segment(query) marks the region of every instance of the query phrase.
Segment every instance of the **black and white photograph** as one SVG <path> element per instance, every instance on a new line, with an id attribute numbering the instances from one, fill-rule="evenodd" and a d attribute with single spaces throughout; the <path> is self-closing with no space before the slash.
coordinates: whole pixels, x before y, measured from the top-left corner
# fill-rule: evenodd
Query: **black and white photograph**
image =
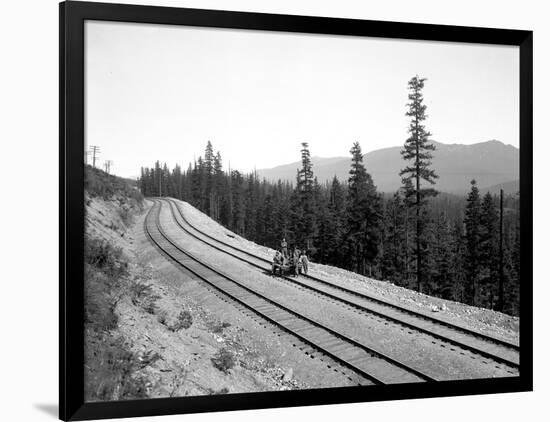
<path id="1" fill-rule="evenodd" d="M 3 149 L 2 264 L 2 421 L 100 420 L 217 422 L 450 421 L 546 421 L 550 383 L 547 240 L 550 235 L 548 182 L 550 70 L 548 14 L 541 2 L 401 0 L 378 2 L 355 0 L 31 0 L 3 3 L 2 130 Z"/>
<path id="2" fill-rule="evenodd" d="M 85 308 L 85 400 L 89 402 L 382 385 L 519 377 L 520 300 L 519 47 L 507 46 L 95 21 L 85 22 Z"/>

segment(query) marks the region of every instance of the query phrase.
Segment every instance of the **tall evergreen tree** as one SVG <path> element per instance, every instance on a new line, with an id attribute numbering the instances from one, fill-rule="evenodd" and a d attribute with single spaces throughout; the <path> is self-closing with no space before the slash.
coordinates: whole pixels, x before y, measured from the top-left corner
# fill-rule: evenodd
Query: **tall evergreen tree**
<path id="1" fill-rule="evenodd" d="M 458 301 L 465 303 L 466 301 L 466 296 L 468 275 L 465 271 L 466 266 L 465 262 L 466 254 L 466 244 L 464 234 L 463 222 L 462 219 L 455 221 L 455 222 L 452 228 L 452 241 L 451 248 L 453 257 L 451 270 L 453 282 L 453 288 L 452 299 Z"/>
<path id="2" fill-rule="evenodd" d="M 329 226 L 330 230 L 327 229 L 328 237 L 327 241 L 329 242 L 328 246 L 329 254 L 327 263 L 338 266 L 342 266 L 344 258 L 343 243 L 346 227 L 346 192 L 345 188 L 335 175 L 330 186 L 328 206 L 328 216 L 330 220 Z"/>
<path id="3" fill-rule="evenodd" d="M 308 143 L 303 141 L 301 152 L 301 159 L 302 167 L 298 170 L 296 191 L 297 193 L 297 206 L 300 208 L 296 214 L 299 221 L 297 225 L 298 230 L 295 234 L 298 241 L 304 243 L 308 249 L 313 247 L 312 241 L 315 235 L 316 228 L 315 211 L 314 184 L 315 184 L 313 170 Z"/>
<path id="4" fill-rule="evenodd" d="M 202 210 L 202 171 L 201 167 L 202 163 L 202 160 L 199 156 L 199 160 L 194 162 L 193 169 L 191 175 L 191 204 L 195 207 Z"/>
<path id="5" fill-rule="evenodd" d="M 275 226 L 278 238 L 278 239 L 289 238 L 291 211 L 290 199 L 292 188 L 288 183 L 284 184 L 280 179 L 275 188 L 275 194 L 274 198 L 276 199 L 275 212 Z M 276 247 L 280 247 L 277 243 Z"/>
<path id="6" fill-rule="evenodd" d="M 252 173 L 246 177 L 245 186 L 245 219 L 244 223 L 245 229 L 245 236 L 249 239 L 254 241 L 257 240 L 257 221 L 258 213 L 261 204 L 259 190 L 259 184 L 256 173 Z"/>
<path id="7" fill-rule="evenodd" d="M 515 315 L 519 315 L 520 307 L 520 261 L 521 257 L 520 248 L 520 226 L 519 209 L 511 223 L 513 236 L 511 236 L 510 245 L 507 249 L 510 251 L 508 255 L 510 257 L 508 273 L 506 280 L 504 292 L 504 298 L 503 311 Z M 517 200 L 519 203 L 519 193 Z"/>
<path id="8" fill-rule="evenodd" d="M 197 160 L 197 164 L 199 187 L 199 209 L 204 212 L 208 214 L 208 168 L 201 156 Z"/>
<path id="9" fill-rule="evenodd" d="M 498 293 L 499 265 L 498 232 L 498 216 L 493 197 L 489 191 L 484 196 L 481 204 L 480 219 L 480 240 L 479 249 L 480 271 L 479 278 L 480 288 L 479 297 L 481 305 L 493 309 L 496 303 Z"/>
<path id="10" fill-rule="evenodd" d="M 388 279 L 400 285 L 406 285 L 407 280 L 406 276 L 407 256 L 406 249 L 407 245 L 406 241 L 407 237 L 406 207 L 400 192 L 396 192 L 391 200 L 387 201 L 384 214 L 384 239 L 382 243 L 383 253 L 380 265 L 381 275 L 384 279 Z"/>
<path id="11" fill-rule="evenodd" d="M 421 292 L 422 284 L 422 260 L 426 246 L 422 231 L 425 221 L 422 220 L 422 211 L 428 197 L 437 195 L 437 191 L 430 187 L 422 186 L 423 181 L 433 185 L 437 176 L 434 170 L 430 168 L 432 156 L 431 152 L 435 150 L 435 146 L 430 141 L 431 134 L 426 129 L 423 123 L 426 119 L 426 108 L 422 92 L 426 79 L 415 76 L 408 82 L 409 92 L 409 99 L 407 116 L 411 118 L 408 131 L 410 135 L 405 143 L 401 154 L 404 160 L 410 162 L 400 173 L 406 193 L 407 198 L 414 198 L 410 204 L 415 210 L 416 229 L 415 240 L 416 246 L 414 250 L 416 261 L 416 274 L 417 290 Z"/>
<path id="12" fill-rule="evenodd" d="M 162 196 L 162 172 L 160 164 L 161 163 L 157 160 L 155 163 L 154 174 L 154 186 L 153 195 L 158 196 Z"/>
<path id="13" fill-rule="evenodd" d="M 192 204 L 193 203 L 192 198 L 192 187 L 193 189 L 192 176 L 193 168 L 191 162 L 190 162 L 184 176 L 184 180 L 182 182 L 182 199 Z"/>
<path id="14" fill-rule="evenodd" d="M 445 214 L 441 213 L 431 225 L 431 233 L 432 237 L 429 243 L 431 247 L 431 252 L 428 256 L 427 274 L 429 287 L 428 294 L 447 299 L 453 299 L 455 283 L 453 268 L 453 262 L 455 259 L 453 252 L 453 233 L 452 228 Z"/>
<path id="15" fill-rule="evenodd" d="M 347 244 L 348 262 L 354 270 L 362 274 L 372 274 L 371 269 L 378 252 L 380 229 L 379 225 L 381 208 L 380 199 L 373 182 L 363 163 L 363 156 L 359 143 L 355 142 L 351 150 L 352 160 L 348 185 L 347 210 Z"/>
<path id="16" fill-rule="evenodd" d="M 477 291 L 480 268 L 480 243 L 481 229 L 480 224 L 481 208 L 481 204 L 479 192 L 476 181 L 472 179 L 470 193 L 468 194 L 464 220 L 466 247 L 465 263 L 467 276 L 469 285 L 466 291 L 466 298 L 469 303 L 475 306 L 477 302 Z"/>
<path id="17" fill-rule="evenodd" d="M 180 165 L 176 165 L 172 172 L 171 178 L 172 191 L 173 189 L 172 196 L 180 199 L 183 195 L 183 178 Z"/>
<path id="18" fill-rule="evenodd" d="M 219 150 L 214 157 L 213 162 L 212 177 L 212 181 L 210 207 L 211 215 L 215 220 L 219 221 L 220 217 L 221 205 L 223 196 L 224 176 L 223 177 L 222 159 Z"/>
<path id="19" fill-rule="evenodd" d="M 241 173 L 234 169 L 231 173 L 232 196 L 233 208 L 232 220 L 234 225 L 234 229 L 239 235 L 243 236 L 245 233 L 245 200 L 244 183 L 244 179 Z"/>

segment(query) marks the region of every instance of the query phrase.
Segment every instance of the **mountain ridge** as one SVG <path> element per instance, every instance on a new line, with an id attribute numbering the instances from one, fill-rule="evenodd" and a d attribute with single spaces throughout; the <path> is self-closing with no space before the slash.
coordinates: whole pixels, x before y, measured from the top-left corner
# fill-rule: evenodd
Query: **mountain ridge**
<path id="1" fill-rule="evenodd" d="M 435 188 L 442 191 L 456 193 L 462 193 L 469 190 L 471 180 L 475 178 L 480 188 L 488 188 L 499 185 L 506 184 L 519 180 L 519 149 L 511 145 L 505 144 L 497 140 L 490 140 L 468 145 L 457 143 L 446 144 L 436 141 L 432 141 L 436 148 L 433 154 L 432 166 L 440 177 L 436 181 Z M 400 153 L 402 146 L 393 146 L 372 151 L 364 154 L 364 162 L 366 167 L 379 191 L 384 192 L 393 192 L 401 187 L 401 179 L 398 174 L 405 164 Z M 342 181 L 347 180 L 350 164 L 350 157 L 323 157 L 313 156 L 312 160 L 314 173 L 321 184 L 330 180 L 335 176 Z M 268 169 L 257 170 L 257 174 L 262 178 L 273 181 L 280 179 L 294 182 L 296 177 L 296 171 L 301 165 L 300 160 Z"/>

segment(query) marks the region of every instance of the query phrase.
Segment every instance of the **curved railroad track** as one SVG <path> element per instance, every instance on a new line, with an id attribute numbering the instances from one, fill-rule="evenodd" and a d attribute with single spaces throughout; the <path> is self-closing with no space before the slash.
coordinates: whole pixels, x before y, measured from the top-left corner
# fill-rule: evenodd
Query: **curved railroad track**
<path id="1" fill-rule="evenodd" d="M 305 316 L 275 300 L 271 299 L 207 264 L 183 249 L 174 242 L 161 227 L 160 216 L 162 201 L 153 200 L 153 205 L 145 220 L 145 231 L 150 240 L 160 251 L 177 265 L 186 270 L 245 309 L 254 313 L 283 331 L 330 358 L 339 364 L 363 378 L 370 384 L 410 383 L 436 381 L 433 377 L 413 368 L 331 328 L 327 325 Z"/>
<path id="2" fill-rule="evenodd" d="M 311 275 L 296 277 L 280 277 L 278 278 L 300 288 L 305 289 L 358 311 L 373 315 L 390 323 L 399 325 L 413 335 L 413 331 L 422 335 L 427 335 L 439 341 L 449 345 L 453 352 L 455 348 L 466 350 L 482 359 L 489 359 L 508 368 L 508 373 L 517 374 L 519 367 L 519 347 L 512 343 L 421 313 L 345 287 Z M 161 198 L 169 204 L 173 217 L 180 228 L 193 237 L 210 246 L 241 261 L 249 264 L 266 272 L 271 270 L 271 262 L 262 257 L 241 249 L 214 237 L 197 228 L 187 220 L 177 203 L 171 199 Z"/>

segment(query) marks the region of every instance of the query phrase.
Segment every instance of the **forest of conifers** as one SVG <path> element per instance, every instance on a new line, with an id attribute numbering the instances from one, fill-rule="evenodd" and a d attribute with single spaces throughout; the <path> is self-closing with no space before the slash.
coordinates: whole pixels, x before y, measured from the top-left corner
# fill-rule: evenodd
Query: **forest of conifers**
<path id="1" fill-rule="evenodd" d="M 437 175 L 430 167 L 431 152 L 434 148 L 422 123 L 425 118 L 422 91 L 424 80 L 416 77 L 409 82 L 409 97 L 410 135 L 403 148 L 402 188 L 394 193 L 379 193 L 364 164 L 360 143 L 354 143 L 350 151 L 352 160 L 348 179 L 319 183 L 312 165 L 308 143 L 301 143 L 301 168 L 297 171 L 296 182 L 260 180 L 255 172 L 244 174 L 237 170 L 223 170 L 221 152 L 215 152 L 209 140 L 204 153 L 185 170 L 178 166 L 171 169 L 157 161 L 152 168 L 141 168 L 140 187 L 144 196 L 169 196 L 186 201 L 234 232 L 252 241 L 273 248 L 278 248 L 284 236 L 289 245 L 305 249 L 313 262 L 336 266 L 435 296 L 519 315 L 519 271 L 520 253 L 519 230 L 519 194 L 503 196 L 502 231 L 501 229 L 500 197 L 489 192 L 481 196 L 475 181 L 471 182 L 468 195 L 462 197 L 437 191 Z"/>

